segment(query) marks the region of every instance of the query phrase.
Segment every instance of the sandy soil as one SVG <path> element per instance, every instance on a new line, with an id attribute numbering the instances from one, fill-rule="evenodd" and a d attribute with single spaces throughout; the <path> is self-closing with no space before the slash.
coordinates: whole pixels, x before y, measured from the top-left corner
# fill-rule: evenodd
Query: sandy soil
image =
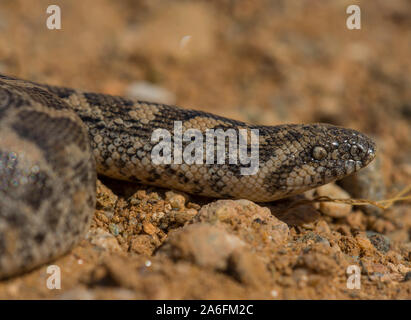
<path id="1" fill-rule="evenodd" d="M 346 29 L 346 7 L 354 1 L 275 1 L 263 0 L 219 1 L 114 1 L 104 0 L 58 1 L 62 11 L 62 30 L 47 30 L 46 25 L 48 1 L 2 0 L 0 4 L 0 72 L 36 81 L 114 94 L 139 96 L 148 94 L 159 100 L 216 113 L 248 122 L 271 125 L 287 122 L 326 122 L 354 128 L 372 136 L 378 144 L 378 160 L 360 176 L 310 192 L 303 196 L 361 197 L 376 200 L 389 198 L 411 183 L 411 4 L 407 1 L 355 1 L 362 9 L 362 30 Z M 244 299 L 411 299 L 411 204 L 406 202 L 398 203 L 384 211 L 369 207 L 311 203 L 286 211 L 295 198 L 267 204 L 256 204 L 243 200 L 220 200 L 194 197 L 177 192 L 104 179 L 99 182 L 96 213 L 88 235 L 72 252 L 52 263 L 62 268 L 61 290 L 48 290 L 46 266 L 0 283 L 0 298 L 115 299 Z M 347 267 L 357 265 L 361 273 L 361 289 L 347 288 Z"/>

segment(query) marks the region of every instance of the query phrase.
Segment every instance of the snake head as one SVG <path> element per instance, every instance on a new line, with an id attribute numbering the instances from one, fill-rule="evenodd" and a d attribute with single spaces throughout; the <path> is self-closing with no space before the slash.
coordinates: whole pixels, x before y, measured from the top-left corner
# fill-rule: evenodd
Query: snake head
<path id="1" fill-rule="evenodd" d="M 329 181 L 340 179 L 357 171 L 366 166 L 375 158 L 376 150 L 376 145 L 369 137 L 355 130 L 351 129 L 343 128 L 326 124 L 315 124 L 309 128 L 314 134 L 311 145 L 311 151 L 306 160 L 312 166 L 317 168 L 317 171 L 323 171 L 325 174 L 324 178 Z"/>
<path id="2" fill-rule="evenodd" d="M 324 184 L 332 181 L 340 179 L 357 171 L 368 165 L 375 157 L 376 153 L 376 145 L 369 137 L 355 130 L 326 124 L 314 124 L 307 126 L 303 126 L 300 128 L 308 134 L 303 136 L 306 143 L 304 147 L 305 152 L 302 153 L 300 161 L 306 165 L 311 178 L 305 179 L 311 187 Z"/>
<path id="3" fill-rule="evenodd" d="M 284 126 L 281 133 L 285 146 L 280 147 L 274 158 L 276 166 L 275 170 L 265 180 L 271 187 L 271 191 L 279 193 L 279 198 L 292 195 L 345 177 L 361 169 L 367 165 L 375 158 L 376 150 L 376 145 L 369 137 L 355 130 L 326 124 L 311 124 L 307 125 L 292 125 Z"/>

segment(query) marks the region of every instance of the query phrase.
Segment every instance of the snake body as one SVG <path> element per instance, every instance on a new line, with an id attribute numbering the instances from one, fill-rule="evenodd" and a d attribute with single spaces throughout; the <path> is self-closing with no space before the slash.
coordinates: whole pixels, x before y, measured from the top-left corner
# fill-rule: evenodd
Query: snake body
<path id="1" fill-rule="evenodd" d="M 266 202 L 296 194 L 341 178 L 366 166 L 375 156 L 375 144 L 366 136 L 354 130 L 323 124 L 263 126 L 252 125 L 203 112 L 120 97 L 40 84 L 0 75 L 0 278 L 7 277 L 42 264 L 68 251 L 83 237 L 90 223 L 95 207 L 96 173 L 114 178 L 180 190 L 190 193 L 219 198 L 245 198 L 255 201 Z M 161 128 L 169 131 L 173 140 L 175 121 L 180 121 L 183 130 L 194 129 L 204 132 L 209 129 L 258 130 L 258 150 L 259 164 L 257 172 L 252 175 L 242 175 L 239 163 L 152 164 L 151 153 L 156 143 L 152 141 L 153 130 Z M 251 143 L 249 138 L 246 149 L 250 151 Z"/>

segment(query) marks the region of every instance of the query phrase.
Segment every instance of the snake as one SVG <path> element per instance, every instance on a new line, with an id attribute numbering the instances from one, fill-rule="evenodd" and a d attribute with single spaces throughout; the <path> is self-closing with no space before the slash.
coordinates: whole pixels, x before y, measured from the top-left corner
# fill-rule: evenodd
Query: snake
<path id="1" fill-rule="evenodd" d="M 342 178 L 363 168 L 375 158 L 376 145 L 369 137 L 355 130 L 323 123 L 301 124 L 282 124 L 270 126 L 248 124 L 202 111 L 185 109 L 170 105 L 38 83 L 0 74 L 0 278 L 7 278 L 42 265 L 70 251 L 86 235 L 95 210 L 97 174 L 115 179 L 182 191 L 190 194 L 216 198 L 246 199 L 264 203 L 291 196 Z M 243 174 L 248 162 L 238 160 L 240 154 L 249 155 L 253 150 L 258 162 L 255 172 Z M 170 158 L 170 147 L 157 152 L 162 161 L 153 161 L 153 151 L 160 148 L 161 143 L 171 141 L 172 163 L 163 160 Z M 211 133 L 231 133 L 221 139 L 201 140 L 199 136 Z M 191 155 L 197 151 L 192 145 L 205 147 L 196 157 L 184 157 L 196 161 L 182 161 L 181 152 Z M 243 142 L 241 148 L 230 150 L 230 142 L 236 133 L 239 138 L 233 142 Z M 169 132 L 168 139 L 153 139 L 154 132 Z M 184 133 L 182 137 L 177 134 L 176 123 Z M 206 149 L 211 140 L 218 147 Z M 216 155 L 228 156 L 222 162 Z"/>

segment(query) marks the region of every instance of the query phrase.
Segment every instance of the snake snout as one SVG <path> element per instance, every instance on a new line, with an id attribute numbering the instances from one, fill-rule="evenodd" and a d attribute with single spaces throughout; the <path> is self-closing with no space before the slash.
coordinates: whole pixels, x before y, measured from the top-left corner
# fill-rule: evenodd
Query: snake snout
<path id="1" fill-rule="evenodd" d="M 368 149 L 364 157 L 363 161 L 364 165 L 367 165 L 375 158 L 376 154 L 376 145 L 373 141 L 369 139 Z"/>
<path id="2" fill-rule="evenodd" d="M 356 132 L 357 139 L 355 139 L 354 143 L 351 144 L 351 151 L 350 149 L 351 154 L 354 159 L 354 160 L 361 161 L 362 163 L 362 167 L 365 167 L 367 165 L 375 158 L 376 154 L 376 146 L 374 142 L 368 137 L 362 133 L 358 133 Z"/>
<path id="3" fill-rule="evenodd" d="M 375 158 L 376 154 L 376 144 L 367 136 L 355 130 L 347 129 L 348 135 L 346 136 L 342 145 L 342 150 L 344 150 L 345 154 L 344 156 L 346 160 L 345 166 L 348 174 L 359 170 L 366 166 Z"/>

